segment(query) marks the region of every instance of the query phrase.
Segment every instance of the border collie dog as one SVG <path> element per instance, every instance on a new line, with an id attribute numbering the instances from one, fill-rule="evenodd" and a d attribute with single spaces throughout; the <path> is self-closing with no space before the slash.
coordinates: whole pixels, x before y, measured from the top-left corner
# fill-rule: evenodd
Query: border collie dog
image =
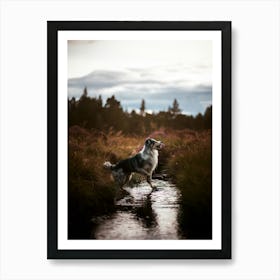
<path id="1" fill-rule="evenodd" d="M 108 161 L 103 164 L 104 168 L 111 170 L 112 175 L 116 183 L 118 183 L 121 188 L 127 183 L 128 183 L 132 176 L 132 173 L 138 173 L 146 176 L 146 179 L 150 186 L 153 188 L 151 180 L 153 172 L 157 166 L 158 162 L 158 150 L 162 149 L 163 143 L 152 138 L 148 138 L 145 143 L 141 151 L 134 156 L 120 161 L 116 164 L 112 164 Z"/>

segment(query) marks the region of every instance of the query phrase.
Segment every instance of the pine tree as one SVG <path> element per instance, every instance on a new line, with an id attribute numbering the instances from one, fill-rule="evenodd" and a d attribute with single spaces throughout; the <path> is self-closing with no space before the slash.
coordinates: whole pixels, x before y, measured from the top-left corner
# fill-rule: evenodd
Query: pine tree
<path id="1" fill-rule="evenodd" d="M 102 97 L 100 94 L 97 101 L 98 105 L 99 110 L 101 107 L 102 109 L 103 102 Z"/>
<path id="2" fill-rule="evenodd" d="M 85 87 L 82 95 L 81 98 L 85 98 L 88 97 L 87 87 Z"/>
<path id="3" fill-rule="evenodd" d="M 171 108 L 169 107 L 168 109 L 170 113 L 174 116 L 179 115 L 181 113 L 181 109 L 179 108 L 179 104 L 177 100 L 178 99 L 174 99 L 173 104 Z"/>
<path id="4" fill-rule="evenodd" d="M 142 99 L 140 109 L 140 113 L 143 117 L 145 114 L 145 101 L 146 100 Z"/>
<path id="5" fill-rule="evenodd" d="M 108 98 L 107 99 L 105 106 L 105 108 L 111 108 L 113 110 L 120 110 L 122 109 L 120 103 L 115 97 L 113 94 L 112 97 Z"/>

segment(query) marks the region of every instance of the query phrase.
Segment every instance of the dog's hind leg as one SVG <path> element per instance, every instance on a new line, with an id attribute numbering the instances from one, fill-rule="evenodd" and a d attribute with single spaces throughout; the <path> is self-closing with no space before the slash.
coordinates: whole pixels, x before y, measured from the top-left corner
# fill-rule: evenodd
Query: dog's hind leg
<path id="1" fill-rule="evenodd" d="M 124 173 L 123 176 L 120 176 L 118 182 L 119 187 L 118 188 L 114 201 L 116 205 L 116 203 L 117 201 L 125 196 L 130 195 L 130 192 L 128 191 L 124 188 L 127 183 L 128 183 L 132 176 L 132 174 L 130 173 Z"/>

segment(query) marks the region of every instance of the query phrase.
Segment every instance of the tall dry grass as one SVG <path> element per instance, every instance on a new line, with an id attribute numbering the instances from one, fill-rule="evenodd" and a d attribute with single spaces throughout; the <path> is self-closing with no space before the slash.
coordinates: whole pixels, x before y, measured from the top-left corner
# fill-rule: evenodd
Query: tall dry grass
<path id="1" fill-rule="evenodd" d="M 173 130 L 158 130 L 149 135 L 140 136 L 132 135 L 125 135 L 120 132 L 116 132 L 111 129 L 106 133 L 95 131 L 90 131 L 77 126 L 69 127 L 69 202 L 68 206 L 69 224 L 69 238 L 88 238 L 88 233 L 90 229 L 90 219 L 95 215 L 110 213 L 114 210 L 114 198 L 117 191 L 117 187 L 112 180 L 109 173 L 103 167 L 103 162 L 108 160 L 114 163 L 137 153 L 142 147 L 146 137 L 152 137 L 163 142 L 165 146 L 159 156 L 159 165 L 156 171 L 158 173 L 163 172 L 168 174 L 176 183 L 182 194 L 180 216 L 178 217 L 181 225 L 182 235 L 188 238 L 211 238 L 211 219 L 212 215 L 211 206 L 212 185 L 211 168 L 211 131 Z M 141 177 L 135 175 L 134 182 L 139 181 Z"/>

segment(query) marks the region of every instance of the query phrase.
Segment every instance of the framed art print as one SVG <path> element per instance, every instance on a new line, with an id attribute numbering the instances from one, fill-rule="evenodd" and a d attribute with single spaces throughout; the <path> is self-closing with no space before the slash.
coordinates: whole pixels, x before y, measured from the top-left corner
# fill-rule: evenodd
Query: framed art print
<path id="1" fill-rule="evenodd" d="M 49 21 L 47 25 L 48 31 L 48 259 L 55 259 L 217 259 L 231 259 L 231 22 L 220 21 L 214 22 L 143 22 Z"/>

